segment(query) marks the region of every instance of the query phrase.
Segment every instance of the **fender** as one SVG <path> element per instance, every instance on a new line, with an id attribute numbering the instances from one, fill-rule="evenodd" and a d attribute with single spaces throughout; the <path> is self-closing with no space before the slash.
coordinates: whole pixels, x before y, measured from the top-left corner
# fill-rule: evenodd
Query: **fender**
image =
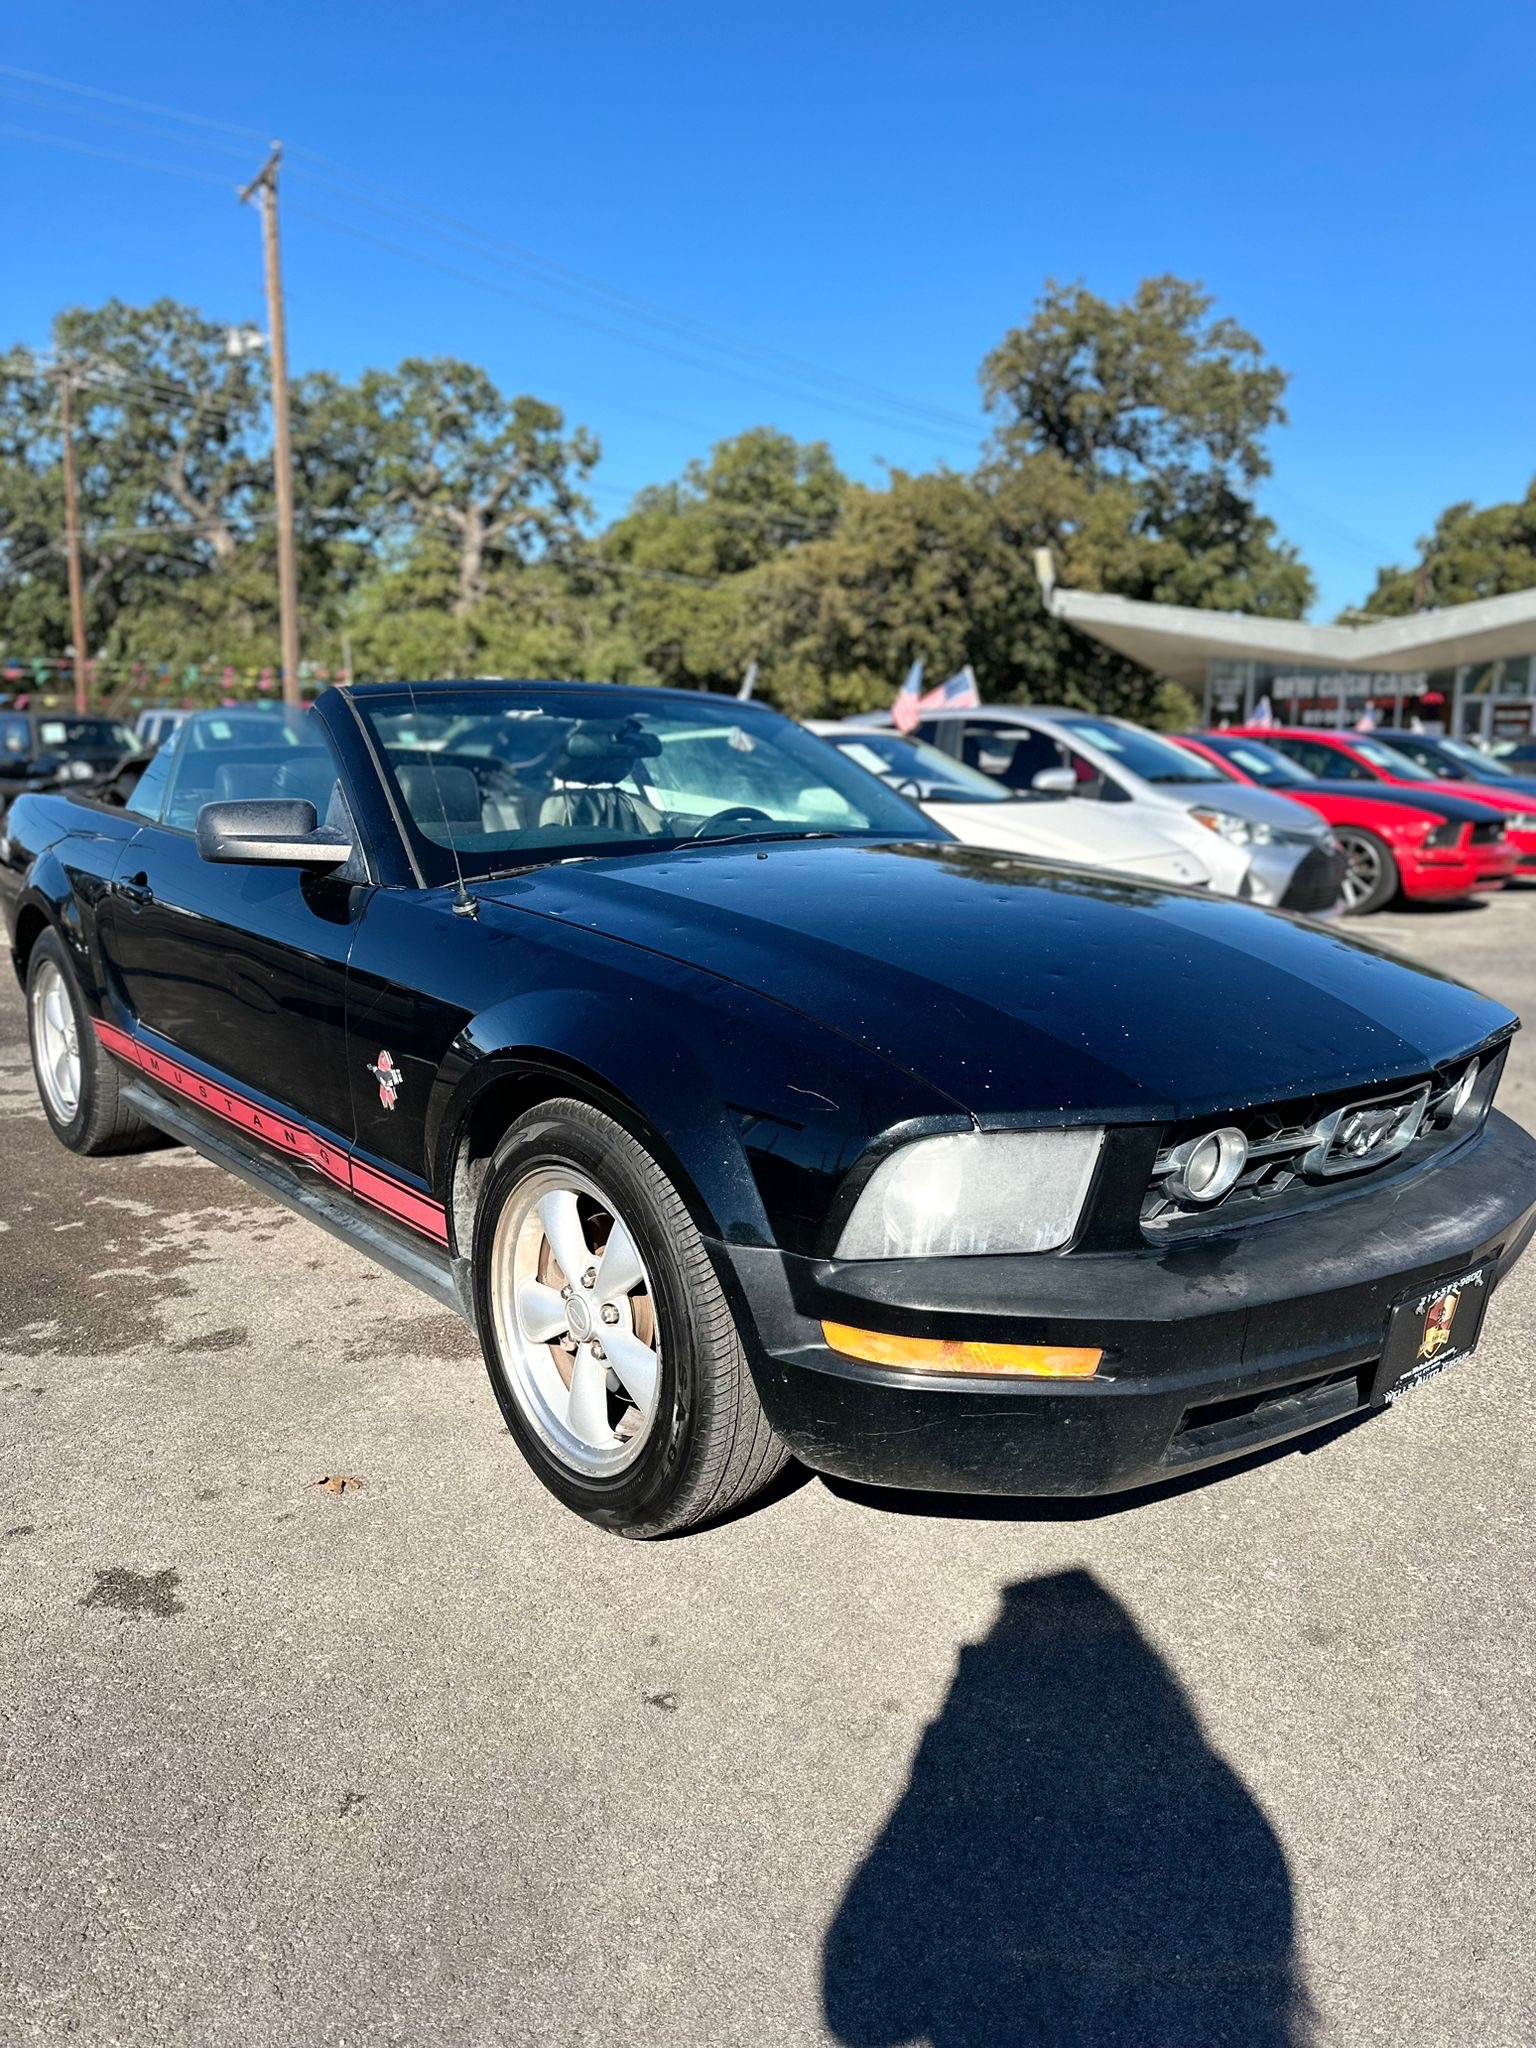
<path id="1" fill-rule="evenodd" d="M 19 981 L 25 983 L 26 959 L 42 928 L 54 929 L 64 942 L 84 995 L 94 1014 L 101 1014 L 101 980 L 92 940 L 68 876 L 53 847 L 49 847 L 34 862 L 15 905 L 12 938 L 12 961 Z"/>
<path id="2" fill-rule="evenodd" d="M 439 1072 L 426 1132 L 432 1184 L 454 1208 L 455 1170 L 477 1110 L 491 1090 L 524 1080 L 566 1077 L 636 1132 L 673 1179 L 703 1235 L 733 1246 L 809 1250 L 815 1242 L 842 1178 L 878 1132 L 916 1123 L 932 1128 L 967 1128 L 972 1120 L 951 1098 L 809 1017 L 713 976 L 669 963 L 669 978 L 686 977 L 688 1001 L 667 1012 L 665 1030 L 616 1029 L 613 992 L 577 986 L 527 992 L 480 1014 L 458 1039 Z"/>
<path id="3" fill-rule="evenodd" d="M 17 799 L 8 817 L 4 860 L 0 867 L 0 886 L 14 967 L 21 975 L 21 940 L 26 924 L 40 917 L 62 935 L 92 1014 L 103 1013 L 103 966 L 96 934 L 96 909 L 108 891 L 123 853 L 142 827 L 142 820 L 129 813 L 84 806 L 63 796 L 32 794 Z"/>

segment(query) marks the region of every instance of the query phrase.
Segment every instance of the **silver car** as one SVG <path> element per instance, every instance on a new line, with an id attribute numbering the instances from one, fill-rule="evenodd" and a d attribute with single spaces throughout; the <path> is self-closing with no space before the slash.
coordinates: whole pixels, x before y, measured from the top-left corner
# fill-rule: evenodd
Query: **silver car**
<path id="1" fill-rule="evenodd" d="M 1197 850 L 1213 836 L 1246 858 L 1226 882 L 1214 875 L 1213 887 L 1258 903 L 1316 915 L 1337 908 L 1346 860 L 1326 821 L 1284 798 L 1234 781 L 1143 727 L 1115 718 L 1063 708 L 987 706 L 925 715 L 915 735 L 1015 789 L 1058 788 L 1070 770 L 1078 798 L 1151 804 L 1167 814 L 1159 827 Z M 890 725 L 889 714 L 871 714 L 868 724 Z"/>

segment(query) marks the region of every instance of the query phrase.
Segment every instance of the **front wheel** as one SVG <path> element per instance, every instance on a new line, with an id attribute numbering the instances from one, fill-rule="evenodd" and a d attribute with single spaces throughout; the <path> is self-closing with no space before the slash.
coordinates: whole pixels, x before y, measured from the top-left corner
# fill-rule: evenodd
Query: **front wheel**
<path id="1" fill-rule="evenodd" d="M 1386 842 L 1373 833 L 1361 827 L 1335 827 L 1335 834 L 1345 852 L 1346 866 L 1341 888 L 1342 909 L 1348 915 L 1365 915 L 1381 909 L 1398 891 L 1399 877 L 1395 860 Z"/>
<path id="2" fill-rule="evenodd" d="M 623 1127 L 584 1101 L 562 1099 L 540 1104 L 511 1126 L 497 1152 L 478 1207 L 473 1254 L 477 1322 L 494 1391 L 510 1431 L 539 1478 L 565 1504 L 602 1527 L 630 1537 L 658 1537 L 734 1508 L 769 1482 L 788 1460 L 760 1407 L 735 1324 L 700 1235 L 672 1183 L 653 1158 Z"/>
<path id="3" fill-rule="evenodd" d="M 122 1101 L 118 1071 L 99 1043 L 71 960 L 58 933 L 50 929 L 38 938 L 27 961 L 26 1002 L 29 1042 L 38 1095 L 55 1135 L 70 1150 L 89 1156 L 142 1149 L 163 1142 L 157 1131 Z"/>

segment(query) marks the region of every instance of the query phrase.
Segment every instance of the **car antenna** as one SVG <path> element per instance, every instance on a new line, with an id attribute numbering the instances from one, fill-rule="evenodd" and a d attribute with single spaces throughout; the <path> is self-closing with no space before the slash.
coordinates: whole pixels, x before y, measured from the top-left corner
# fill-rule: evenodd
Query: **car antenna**
<path id="1" fill-rule="evenodd" d="M 456 915 L 478 918 L 479 904 L 467 891 L 452 824 L 447 815 L 436 765 L 435 751 L 424 746 L 422 750 L 425 754 L 444 826 L 455 871 L 456 887 L 453 909 Z M 413 683 L 406 683 L 414 717 L 420 719 L 420 709 L 416 699 Z"/>

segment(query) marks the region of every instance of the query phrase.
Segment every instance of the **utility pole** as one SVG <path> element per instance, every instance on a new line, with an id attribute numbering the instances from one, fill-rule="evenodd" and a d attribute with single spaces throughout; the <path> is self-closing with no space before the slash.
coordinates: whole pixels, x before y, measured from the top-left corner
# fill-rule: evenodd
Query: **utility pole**
<path id="1" fill-rule="evenodd" d="M 299 703 L 299 641 L 292 468 L 283 294 L 281 277 L 277 201 L 277 175 L 282 146 L 274 142 L 268 161 L 239 195 L 242 204 L 261 194 L 274 442 L 274 472 L 277 526 L 282 685 L 284 702 Z"/>
<path id="2" fill-rule="evenodd" d="M 79 541 L 78 512 L 73 453 L 71 399 L 72 382 L 70 365 L 61 366 L 60 380 L 67 572 L 73 637 L 73 663 L 76 713 L 83 714 L 87 711 L 87 656 L 84 603 Z"/>

